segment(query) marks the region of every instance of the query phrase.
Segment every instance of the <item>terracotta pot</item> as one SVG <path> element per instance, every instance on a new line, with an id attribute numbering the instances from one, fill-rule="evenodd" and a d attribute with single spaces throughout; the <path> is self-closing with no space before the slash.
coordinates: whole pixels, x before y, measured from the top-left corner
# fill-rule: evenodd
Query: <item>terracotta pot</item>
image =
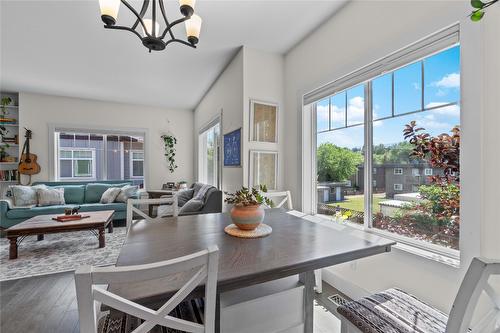
<path id="1" fill-rule="evenodd" d="M 252 206 L 234 206 L 231 210 L 230 214 L 233 222 L 237 227 L 243 230 L 253 230 L 259 226 L 263 222 L 265 214 L 264 208 L 260 205 L 254 205 Z"/>

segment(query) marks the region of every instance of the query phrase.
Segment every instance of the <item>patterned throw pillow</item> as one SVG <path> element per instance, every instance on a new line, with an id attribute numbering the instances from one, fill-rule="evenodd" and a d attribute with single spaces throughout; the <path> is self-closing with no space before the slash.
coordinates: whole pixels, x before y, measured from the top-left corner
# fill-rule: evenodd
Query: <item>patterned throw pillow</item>
<path id="1" fill-rule="evenodd" d="M 36 194 L 37 192 L 38 202 L 38 206 L 66 205 L 65 204 L 64 193 L 64 188 L 38 188 Z"/>
<path id="2" fill-rule="evenodd" d="M 37 189 L 47 188 L 47 186 L 45 185 L 26 186 L 22 185 L 11 185 L 10 188 L 13 198 L 15 208 L 28 208 L 37 205 L 38 201 L 37 194 Z"/>
<path id="3" fill-rule="evenodd" d="M 124 185 L 120 190 L 120 191 L 115 200 L 115 202 L 121 202 L 126 203 L 129 198 L 133 196 L 134 196 L 138 189 L 138 186 L 130 185 Z"/>
<path id="4" fill-rule="evenodd" d="M 117 187 L 110 187 L 112 188 L 108 188 L 102 195 L 100 201 L 100 203 L 104 204 L 113 203 L 119 194 L 121 190 L 121 188 Z"/>

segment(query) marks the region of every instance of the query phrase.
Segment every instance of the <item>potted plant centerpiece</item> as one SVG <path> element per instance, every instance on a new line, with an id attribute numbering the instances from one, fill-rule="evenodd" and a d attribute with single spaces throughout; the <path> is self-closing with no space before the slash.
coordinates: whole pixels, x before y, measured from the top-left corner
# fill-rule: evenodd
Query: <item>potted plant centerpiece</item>
<path id="1" fill-rule="evenodd" d="M 265 203 L 268 207 L 273 207 L 273 201 L 261 194 L 267 192 L 267 189 L 265 185 L 259 185 L 259 188 L 250 188 L 242 187 L 241 190 L 231 194 L 226 192 L 225 202 L 229 204 L 233 204 L 230 214 L 233 222 L 239 229 L 246 230 L 253 230 L 259 226 L 264 219 L 265 213 L 264 209 L 261 205 Z"/>

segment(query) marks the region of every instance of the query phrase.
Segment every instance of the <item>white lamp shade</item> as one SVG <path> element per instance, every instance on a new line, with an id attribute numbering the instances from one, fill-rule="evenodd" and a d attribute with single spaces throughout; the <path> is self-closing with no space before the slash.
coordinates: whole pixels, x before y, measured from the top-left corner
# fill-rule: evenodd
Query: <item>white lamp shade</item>
<path id="1" fill-rule="evenodd" d="M 118 13 L 120 5 L 121 0 L 99 0 L 101 15 L 105 15 L 113 17 L 116 21 Z"/>
<path id="2" fill-rule="evenodd" d="M 180 6 L 184 6 L 185 5 L 190 7 L 194 9 L 195 7 L 196 0 L 179 0 L 179 4 Z"/>
<path id="3" fill-rule="evenodd" d="M 199 38 L 201 28 L 202 20 L 198 15 L 194 14 L 189 19 L 185 21 L 185 25 L 186 29 L 187 37 L 194 37 Z"/>
<path id="4" fill-rule="evenodd" d="M 147 31 L 151 36 L 156 37 L 160 35 L 160 26 L 158 22 L 156 20 L 155 25 L 155 35 L 152 34 L 152 19 L 145 19 L 143 20 Z M 146 35 L 146 31 L 145 33 L 143 28 L 143 34 Z"/>

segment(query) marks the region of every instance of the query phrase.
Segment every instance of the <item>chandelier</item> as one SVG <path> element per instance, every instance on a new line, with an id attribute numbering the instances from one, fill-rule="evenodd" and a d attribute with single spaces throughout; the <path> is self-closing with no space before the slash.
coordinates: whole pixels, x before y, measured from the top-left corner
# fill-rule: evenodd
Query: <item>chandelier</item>
<path id="1" fill-rule="evenodd" d="M 176 42 L 195 48 L 198 43 L 202 20 L 198 15 L 194 14 L 194 10 L 195 0 L 179 0 L 180 10 L 182 17 L 170 23 L 167 17 L 163 0 L 144 0 L 141 8 L 139 12 L 125 0 L 99 0 L 101 15 L 102 20 L 106 29 L 113 29 L 130 31 L 141 39 L 143 45 L 150 50 L 159 51 L 165 49 L 167 45 Z M 136 19 L 134 23 L 131 27 L 116 25 L 120 2 L 130 10 Z M 187 41 L 176 38 L 172 30 L 173 27 L 182 22 L 186 25 Z M 150 13 L 152 18 L 144 18 L 148 10 L 151 6 Z M 157 18 L 161 15 L 163 23 Z M 164 27 L 162 31 L 162 24 Z"/>

